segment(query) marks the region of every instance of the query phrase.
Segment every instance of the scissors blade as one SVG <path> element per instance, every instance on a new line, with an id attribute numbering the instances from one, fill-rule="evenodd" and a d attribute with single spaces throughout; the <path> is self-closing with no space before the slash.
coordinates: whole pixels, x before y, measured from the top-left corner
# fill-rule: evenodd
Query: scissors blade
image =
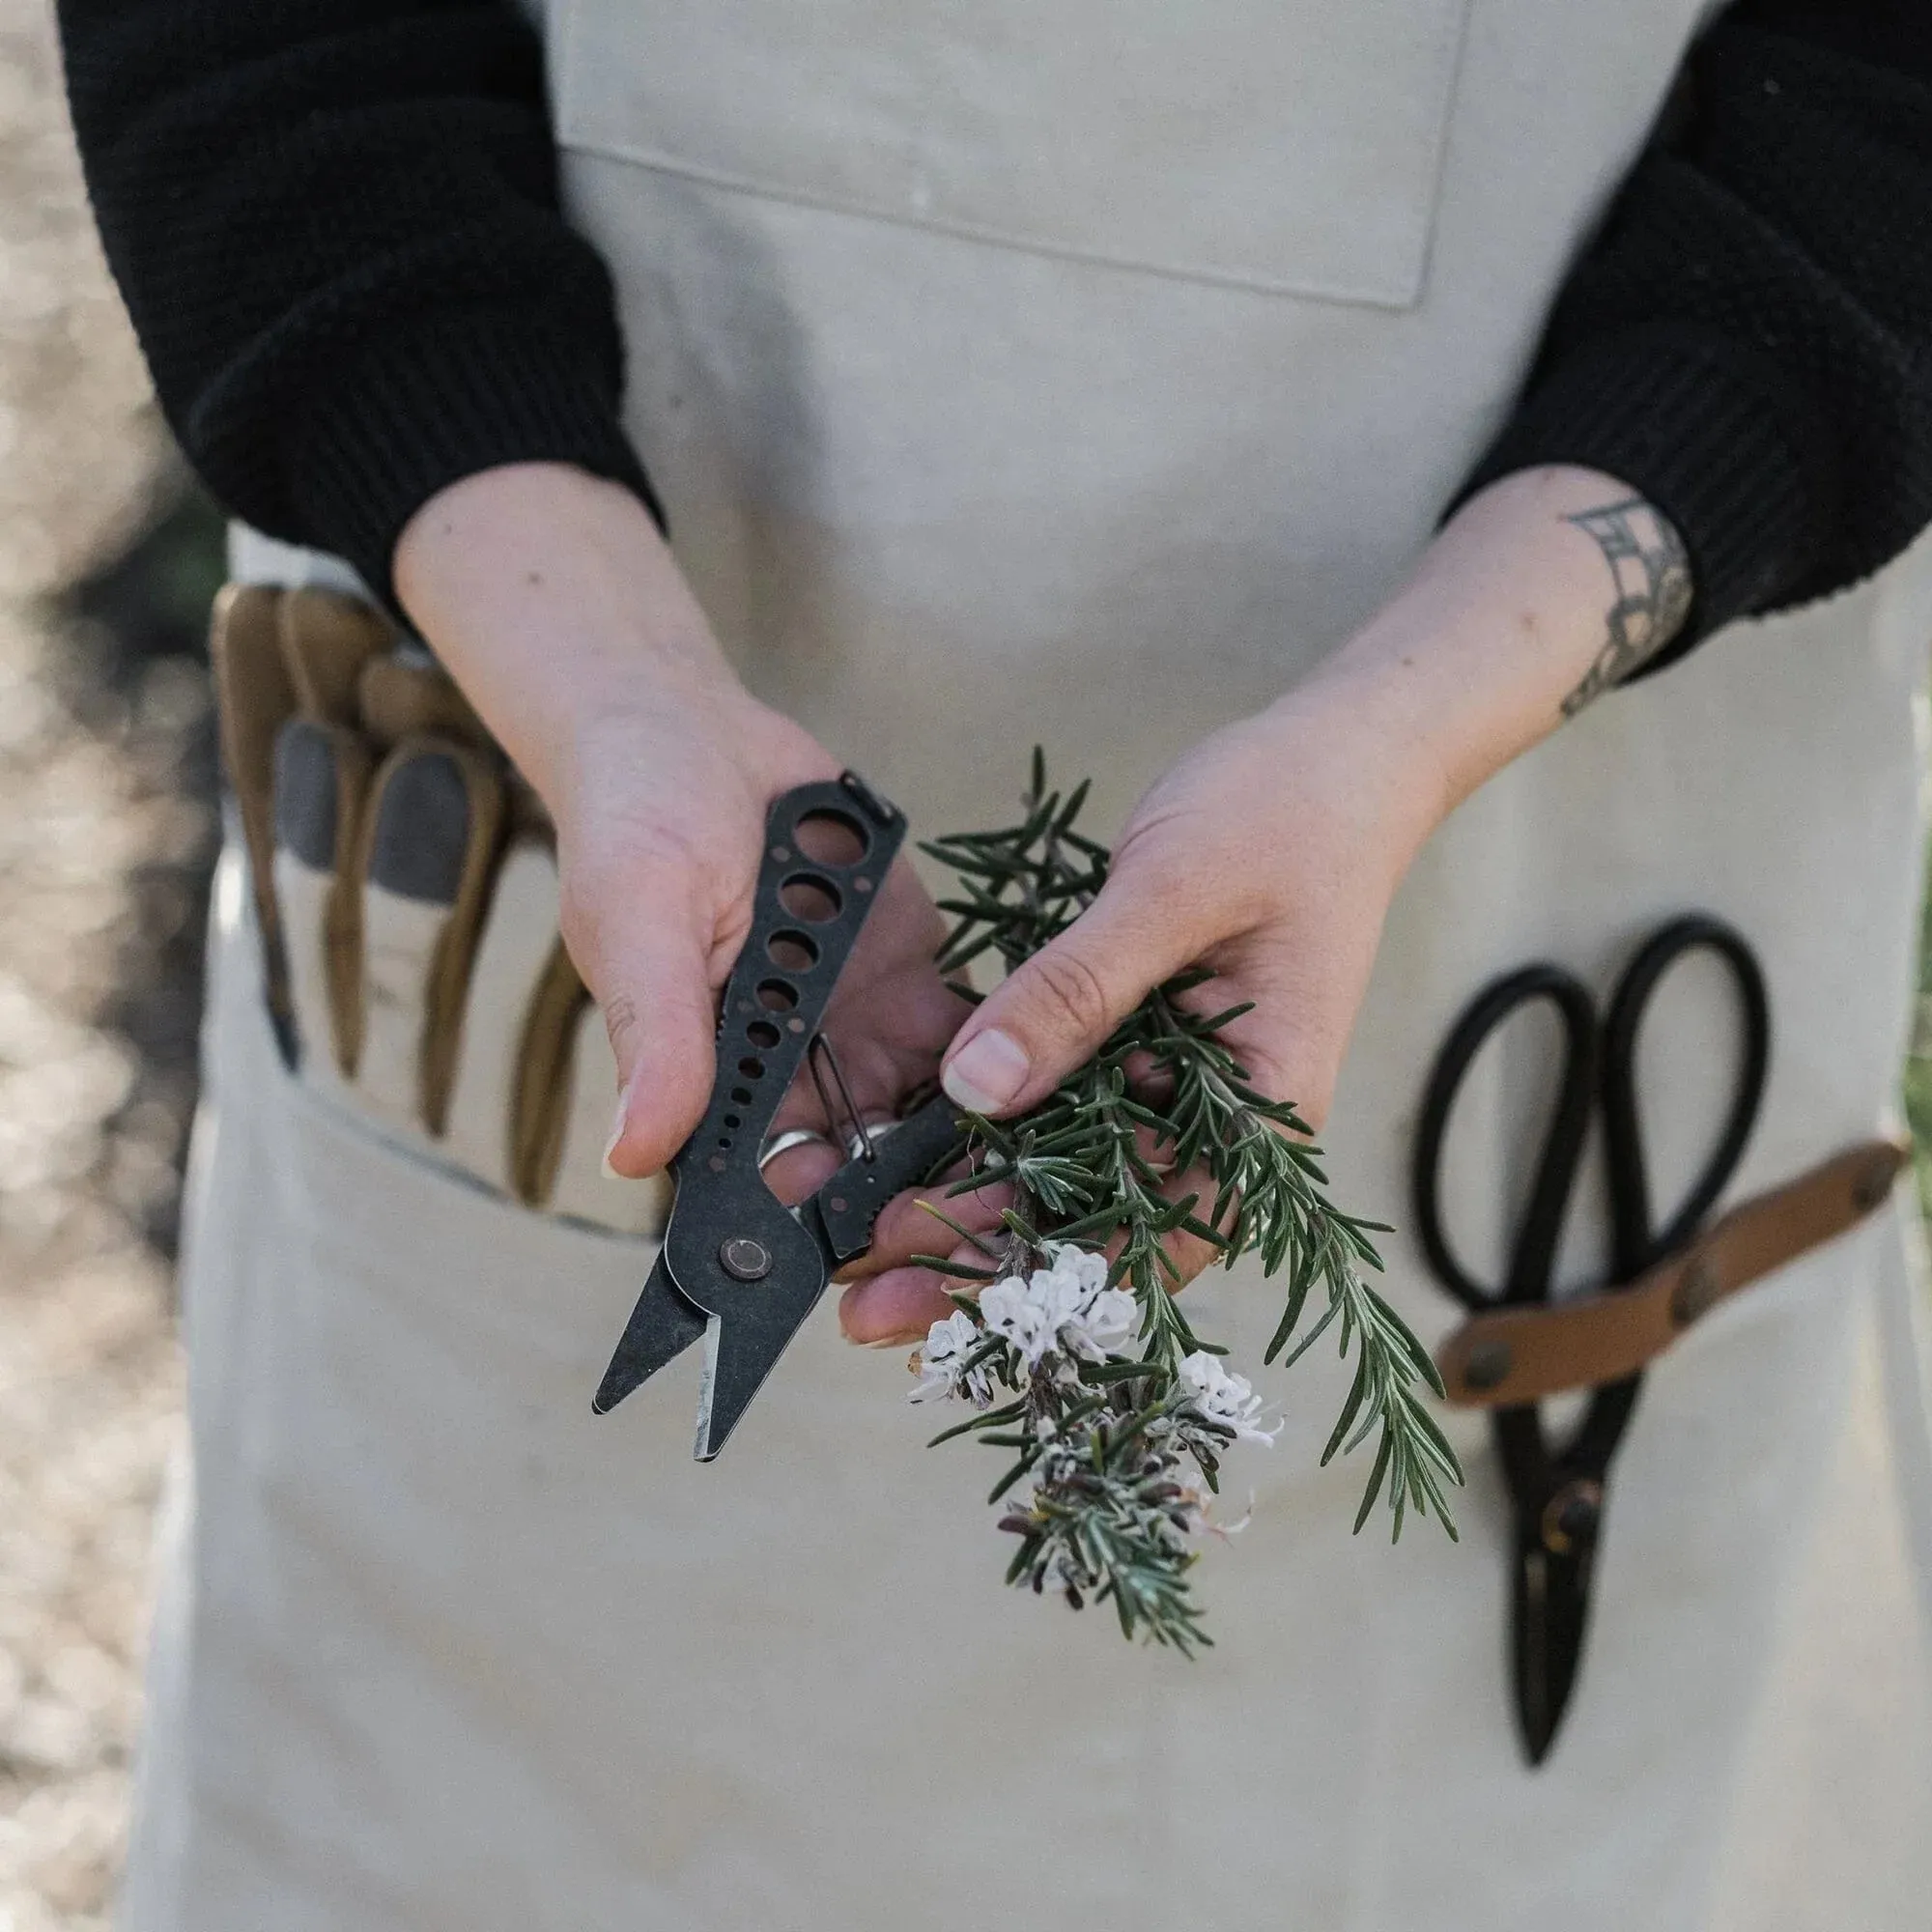
<path id="1" fill-rule="evenodd" d="M 795 1252 L 753 1286 L 729 1290 L 728 1303 L 718 1300 L 727 1290 L 711 1269 L 691 1277 L 698 1293 L 724 1309 L 706 1327 L 706 1371 L 700 1393 L 696 1455 L 701 1462 L 715 1459 L 781 1355 L 818 1302 L 834 1270 L 868 1246 L 873 1223 L 887 1200 L 922 1179 L 962 1139 L 952 1108 L 942 1096 L 916 1111 L 866 1154 L 856 1156 L 789 1214 L 810 1241 L 813 1256 Z"/>
<path id="2" fill-rule="evenodd" d="M 679 1293 L 662 1250 L 655 1262 L 593 1401 L 593 1413 L 605 1414 L 648 1378 L 706 1334 L 707 1318 Z"/>
<path id="3" fill-rule="evenodd" d="M 822 1265 L 810 1271 L 796 1270 L 793 1285 L 777 1278 L 759 1285 L 765 1293 L 737 1299 L 723 1315 L 712 1315 L 705 1326 L 705 1370 L 699 1395 L 696 1459 L 704 1463 L 716 1458 L 780 1358 L 821 1297 L 829 1276 Z"/>
<path id="4" fill-rule="evenodd" d="M 1524 1538 L 1516 1569 L 1513 1657 L 1517 1714 L 1525 1755 L 1533 1767 L 1541 1764 L 1553 1747 L 1578 1676 L 1588 1614 L 1588 1559 L 1550 1551 L 1539 1538 Z"/>

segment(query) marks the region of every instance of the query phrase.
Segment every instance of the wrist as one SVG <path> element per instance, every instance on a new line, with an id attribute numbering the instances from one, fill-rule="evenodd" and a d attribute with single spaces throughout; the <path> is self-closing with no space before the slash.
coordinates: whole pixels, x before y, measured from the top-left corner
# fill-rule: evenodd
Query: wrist
<path id="1" fill-rule="evenodd" d="M 566 790 L 575 747 L 584 735 L 627 715 L 697 707 L 709 713 L 750 703 L 651 518 L 632 492 L 564 465 L 527 464 L 481 471 L 437 494 L 412 517 L 396 546 L 393 580 L 404 610 L 518 765 L 547 801 Z"/>
<path id="2" fill-rule="evenodd" d="M 1688 568 L 1674 531 L 1614 477 L 1560 466 L 1507 476 L 1470 499 L 1432 544 L 1407 582 L 1288 700 L 1313 693 L 1357 716 L 1361 729 L 1402 761 L 1437 821 L 1469 793 L 1663 647 L 1682 620 L 1690 602 Z"/>
<path id="3" fill-rule="evenodd" d="M 1365 661 L 1314 675 L 1266 709 L 1256 722 L 1267 737 L 1266 770 L 1291 776 L 1290 792 L 1297 802 L 1314 795 L 1353 823 L 1387 864 L 1386 885 L 1391 892 L 1418 850 L 1458 801 L 1444 749 L 1431 720 L 1418 713 L 1398 658 L 1390 665 Z"/>

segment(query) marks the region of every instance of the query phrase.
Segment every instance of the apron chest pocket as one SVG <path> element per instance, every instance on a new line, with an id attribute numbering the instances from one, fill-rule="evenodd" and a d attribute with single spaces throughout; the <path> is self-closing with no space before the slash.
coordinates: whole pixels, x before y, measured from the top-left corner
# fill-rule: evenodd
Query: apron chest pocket
<path id="1" fill-rule="evenodd" d="M 1166 0 L 568 0 L 552 52 L 562 145 L 724 186 L 1034 251 L 1270 292 L 1406 309 L 1420 296 L 1467 0 L 1219 0 L 1206 8 Z"/>

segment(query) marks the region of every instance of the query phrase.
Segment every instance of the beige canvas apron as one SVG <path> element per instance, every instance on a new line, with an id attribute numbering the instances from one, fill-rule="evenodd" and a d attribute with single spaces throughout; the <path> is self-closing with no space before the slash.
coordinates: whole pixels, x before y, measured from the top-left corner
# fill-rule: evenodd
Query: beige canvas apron
<path id="1" fill-rule="evenodd" d="M 282 1073 L 261 1021 L 251 943 L 229 892 L 187 1283 L 196 1460 L 161 1627 L 127 1932 L 963 1931 L 1016 1919 L 1151 1932 L 1205 1919 L 1345 1932 L 1920 1927 L 1932 1870 L 1932 1452 L 1904 1208 L 1728 1304 L 1654 1369 L 1616 1467 L 1583 1679 L 1555 1755 L 1534 1775 L 1519 1760 L 1505 1685 L 1504 1503 L 1480 1425 L 1461 1417 L 1463 1541 L 1349 1535 L 1361 1465 L 1314 1471 L 1342 1384 L 1326 1360 L 1264 1380 L 1290 1426 L 1230 1472 L 1255 1520 L 1199 1573 L 1219 1646 L 1198 1663 L 1123 1650 L 1106 1625 L 1004 1592 L 973 1451 L 927 1453 L 897 1365 L 811 1323 L 717 1465 L 692 1464 L 689 1376 L 593 1422 L 586 1401 L 648 1259 L 637 1247 L 529 1218 L 385 1144 Z M 1510 401 L 1561 272 L 1639 146 L 1696 22 L 1692 0 L 1065 1 L 1045 10 L 1009 0 L 582 0 L 549 28 L 569 205 L 614 268 L 632 351 L 632 423 L 704 601 L 750 678 L 932 830 L 986 822 L 1009 806 L 1031 740 L 1099 781 L 1099 826 L 1204 730 L 1270 697 L 1390 588 Z M 1605 700 L 1465 807 L 1425 853 L 1393 916 L 1328 1136 L 1343 1198 L 1399 1223 L 1418 1090 L 1454 1013 L 1494 973 L 1548 955 L 1604 982 L 1661 917 L 1702 906 L 1741 926 L 1766 962 L 1776 1030 L 1768 1104 L 1734 1192 L 1755 1192 L 1872 1130 L 1890 1106 L 1908 1000 L 1920 835 L 1918 690 L 1932 616 L 1925 553 L 1823 608 L 1719 638 L 1666 676 Z M 1642 1088 L 1658 1193 L 1690 1171 L 1728 1092 L 1729 1024 L 1690 968 L 1646 1035 Z M 1453 1214 L 1473 1256 L 1509 1225 L 1548 1076 L 1550 1042 L 1524 1030 L 1459 1115 Z M 1196 1285 L 1196 1322 L 1254 1361 L 1277 1297 L 1244 1273 Z M 1454 1317 L 1403 1236 L 1388 1243 L 1394 1296 L 1431 1338 Z M 1567 1264 L 1587 1280 L 1599 1249 L 1584 1212 Z"/>

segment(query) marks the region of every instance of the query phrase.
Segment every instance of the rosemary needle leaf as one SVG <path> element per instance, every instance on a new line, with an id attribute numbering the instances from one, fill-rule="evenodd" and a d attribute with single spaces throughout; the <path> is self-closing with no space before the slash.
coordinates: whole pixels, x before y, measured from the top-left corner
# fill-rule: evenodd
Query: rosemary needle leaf
<path id="1" fill-rule="evenodd" d="M 971 1245 L 996 1263 L 1003 1259 L 999 1251 L 980 1236 L 965 1228 L 947 1214 L 932 1202 L 922 1199 L 918 1204 L 924 1211 L 940 1222 L 963 1241 Z"/>
<path id="2" fill-rule="evenodd" d="M 990 1270 L 953 1262 L 950 1259 L 919 1253 L 912 1258 L 912 1265 L 951 1277 L 984 1284 L 994 1277 Z"/>

